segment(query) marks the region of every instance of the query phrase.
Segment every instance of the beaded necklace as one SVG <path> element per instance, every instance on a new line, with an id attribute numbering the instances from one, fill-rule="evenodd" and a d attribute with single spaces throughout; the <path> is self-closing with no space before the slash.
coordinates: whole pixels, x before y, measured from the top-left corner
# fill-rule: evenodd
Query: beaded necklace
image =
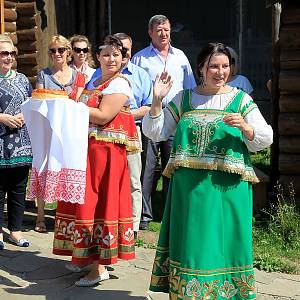
<path id="1" fill-rule="evenodd" d="M 9 74 L 4 75 L 0 74 L 0 78 L 6 79 L 10 77 L 12 75 L 13 71 L 11 70 L 7 73 Z"/>

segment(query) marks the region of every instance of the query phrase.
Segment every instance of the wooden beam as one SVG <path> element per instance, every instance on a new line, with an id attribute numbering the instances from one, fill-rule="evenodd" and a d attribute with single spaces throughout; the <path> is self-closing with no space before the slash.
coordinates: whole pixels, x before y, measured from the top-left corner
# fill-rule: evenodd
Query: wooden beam
<path id="1" fill-rule="evenodd" d="M 274 133 L 273 143 L 271 147 L 271 171 L 270 186 L 274 186 L 279 176 L 279 169 L 278 165 L 279 153 L 279 134 L 278 130 L 279 98 L 279 85 L 280 59 L 280 47 L 279 38 L 280 28 L 281 8 L 281 4 L 278 0 L 278 2 L 272 4 L 272 76 L 271 99 L 271 123 Z"/>
<path id="2" fill-rule="evenodd" d="M 21 41 L 36 41 L 38 38 L 39 31 L 37 27 L 34 27 L 30 29 L 26 29 L 18 30 L 17 32 L 18 40 Z"/>
<path id="3" fill-rule="evenodd" d="M 299 101 L 300 95 L 298 94 L 290 95 L 286 94 L 288 95 L 281 95 L 279 100 L 279 104 L 280 112 L 299 112 L 300 114 L 300 105 Z"/>
<path id="4" fill-rule="evenodd" d="M 300 71 L 296 70 L 290 70 L 286 71 L 281 71 L 279 77 L 279 86 L 281 94 L 296 94 L 300 93 L 300 87 L 299 83 L 300 75 Z"/>
<path id="5" fill-rule="evenodd" d="M 25 3 L 18 3 L 17 6 L 17 12 L 19 16 L 33 16 L 37 11 L 36 7 L 36 3 L 34 2 L 29 2 Z"/>
<path id="6" fill-rule="evenodd" d="M 19 56 L 17 58 L 18 64 L 23 65 L 32 65 L 32 68 L 37 65 L 38 65 L 37 60 L 37 52 L 33 53 L 17 55 Z"/>
<path id="7" fill-rule="evenodd" d="M 17 21 L 18 23 L 18 29 L 29 29 L 37 25 L 38 23 L 38 18 L 40 18 L 39 14 L 35 14 L 35 15 L 30 17 L 28 16 L 19 16 Z"/>
<path id="8" fill-rule="evenodd" d="M 4 31 L 7 32 L 15 32 L 17 27 L 16 26 L 16 22 L 5 22 L 4 25 Z"/>
<path id="9" fill-rule="evenodd" d="M 5 21 L 12 22 L 17 20 L 17 13 L 15 9 L 8 9 L 4 8 L 4 12 L 3 16 Z M 2 17 L 2 14 L 1 15 Z"/>
<path id="10" fill-rule="evenodd" d="M 281 153 L 293 153 L 295 154 L 300 153 L 300 136 L 281 136 L 279 140 L 280 150 Z"/>
<path id="11" fill-rule="evenodd" d="M 278 128 L 279 134 L 283 136 L 300 135 L 300 113 L 280 113 L 279 115 L 278 124 Z"/>
<path id="12" fill-rule="evenodd" d="M 294 154 L 280 154 L 279 157 L 279 169 L 281 174 L 290 175 L 295 174 L 293 175 L 297 175 L 299 174 L 300 164 L 300 155 Z"/>
<path id="13" fill-rule="evenodd" d="M 4 8 L 6 8 L 11 9 L 11 8 L 15 9 L 16 7 L 16 3 L 11 1 L 7 1 L 5 0 L 4 3 Z"/>
<path id="14" fill-rule="evenodd" d="M 5 23 L 4 16 L 4 0 L 0 0 L 0 33 L 3 34 L 4 32 L 4 21 Z"/>
<path id="15" fill-rule="evenodd" d="M 37 51 L 38 49 L 37 41 L 19 41 L 18 46 L 18 50 L 20 54 L 23 53 L 29 52 L 31 53 Z"/>

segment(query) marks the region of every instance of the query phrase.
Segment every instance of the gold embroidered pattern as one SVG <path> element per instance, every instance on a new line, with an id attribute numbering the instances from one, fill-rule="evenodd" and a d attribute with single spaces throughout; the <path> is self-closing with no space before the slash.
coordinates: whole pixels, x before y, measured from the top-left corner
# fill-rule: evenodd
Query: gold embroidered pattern
<path id="1" fill-rule="evenodd" d="M 181 267 L 179 262 L 171 260 L 162 253 L 163 257 L 158 253 L 154 261 L 153 270 L 151 281 L 151 286 L 159 289 L 169 290 L 170 299 L 197 299 L 201 300 L 208 299 L 217 299 L 221 298 L 230 299 L 236 299 L 236 296 L 246 299 L 255 299 L 255 285 L 252 265 L 242 266 L 236 266 L 225 268 L 221 268 L 213 270 L 198 270 L 189 268 Z M 212 280 L 208 280 L 206 279 L 212 276 Z M 222 276 L 227 273 L 226 277 Z"/>
<path id="2" fill-rule="evenodd" d="M 247 278 L 244 274 L 240 277 L 242 278 L 234 277 L 233 278 L 233 279 L 239 289 L 240 295 L 241 297 L 245 298 L 249 295 L 255 295 L 255 285 L 254 276 L 252 275 L 247 276 Z"/>
<path id="3" fill-rule="evenodd" d="M 177 128 L 174 145 L 170 155 L 169 161 L 163 173 L 165 176 L 170 177 L 177 167 L 212 170 L 218 170 L 241 175 L 241 180 L 257 183 L 258 179 L 251 165 L 250 161 L 244 157 L 244 147 L 241 134 L 239 130 L 235 128 L 231 128 L 223 123 L 223 116 L 228 113 L 221 110 L 194 110 L 183 113 Z"/>

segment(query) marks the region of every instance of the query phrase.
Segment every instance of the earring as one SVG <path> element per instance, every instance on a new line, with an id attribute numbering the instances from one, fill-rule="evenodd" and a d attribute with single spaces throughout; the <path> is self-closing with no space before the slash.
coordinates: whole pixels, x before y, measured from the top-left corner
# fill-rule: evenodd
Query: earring
<path id="1" fill-rule="evenodd" d="M 204 88 L 206 86 L 204 77 L 203 72 L 200 72 L 199 77 L 199 84 L 201 88 Z"/>

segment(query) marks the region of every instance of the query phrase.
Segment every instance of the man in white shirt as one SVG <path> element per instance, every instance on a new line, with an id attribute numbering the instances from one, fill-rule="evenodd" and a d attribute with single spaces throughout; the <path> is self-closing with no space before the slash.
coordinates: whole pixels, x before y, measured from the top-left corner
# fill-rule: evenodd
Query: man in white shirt
<path id="1" fill-rule="evenodd" d="M 179 91 L 195 87 L 196 84 L 192 70 L 188 60 L 183 51 L 171 46 L 170 41 L 171 25 L 167 17 L 162 15 L 155 15 L 150 20 L 148 26 L 148 33 L 151 39 L 150 45 L 137 53 L 132 57 L 132 62 L 146 70 L 154 83 L 156 76 L 164 71 L 168 71 L 172 78 L 173 82 L 172 88 L 166 97 L 162 101 L 165 107 Z M 149 222 L 153 219 L 151 201 L 151 195 L 154 176 L 158 153 L 160 150 L 162 170 L 166 165 L 168 161 L 172 145 L 173 137 L 170 137 L 167 141 L 159 142 L 148 141 L 144 174 L 142 179 L 143 201 L 142 216 L 141 218 L 140 229 L 147 229 Z M 163 200 L 165 203 L 168 187 L 168 179 L 163 176 Z"/>

